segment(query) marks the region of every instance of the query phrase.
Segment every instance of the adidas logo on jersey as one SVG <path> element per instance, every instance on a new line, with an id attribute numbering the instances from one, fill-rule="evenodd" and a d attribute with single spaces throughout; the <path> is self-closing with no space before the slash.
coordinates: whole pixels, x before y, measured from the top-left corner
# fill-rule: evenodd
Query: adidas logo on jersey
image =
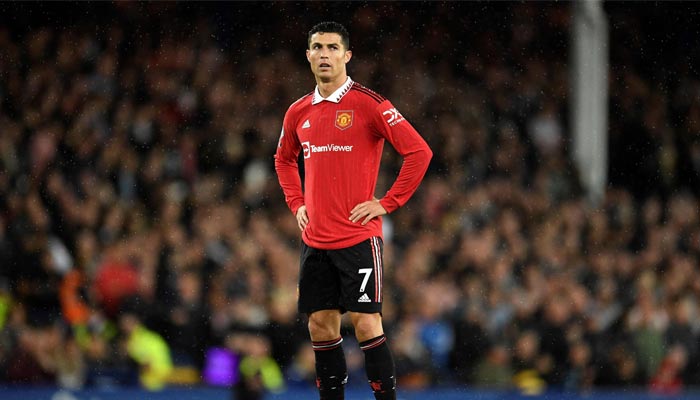
<path id="1" fill-rule="evenodd" d="M 358 302 L 371 302 L 371 301 L 367 294 L 365 292 L 358 300 Z"/>
<path id="2" fill-rule="evenodd" d="M 309 120 L 308 119 L 303 123 L 302 128 L 303 129 L 312 127 L 311 126 Z"/>

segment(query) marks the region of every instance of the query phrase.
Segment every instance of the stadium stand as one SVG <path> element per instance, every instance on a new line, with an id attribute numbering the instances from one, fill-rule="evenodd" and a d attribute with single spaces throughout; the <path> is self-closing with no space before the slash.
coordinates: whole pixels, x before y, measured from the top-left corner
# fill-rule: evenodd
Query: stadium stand
<path id="1" fill-rule="evenodd" d="M 284 377 L 265 380 L 261 391 L 299 390 L 313 386 L 313 361 L 304 320 L 295 313 L 298 231 L 273 176 L 272 159 L 286 106 L 314 86 L 303 55 L 306 31 L 318 20 L 336 19 L 349 26 L 354 54 L 349 76 L 388 97 L 427 139 L 436 156 L 423 184 L 410 204 L 385 218 L 385 319 L 397 362 L 400 387 L 413 390 L 447 387 L 513 390 L 520 393 L 571 392 L 627 388 L 653 393 L 678 394 L 700 385 L 700 82 L 699 9 L 696 3 L 606 3 L 610 27 L 609 188 L 601 205 L 585 201 L 570 154 L 568 91 L 570 5 L 557 3 L 116 3 L 92 4 L 0 3 L 0 360 L 0 384 L 68 388 L 134 387 L 145 372 L 128 350 L 128 327 L 136 323 L 166 345 L 159 362 L 172 363 L 175 373 L 153 386 L 233 385 L 244 392 L 262 375 Z M 359 353 L 347 339 L 350 386 L 366 385 Z M 382 193 L 400 166 L 397 155 L 387 149 L 377 193 Z M 204 374 L 213 364 L 235 369 L 223 378 Z"/>

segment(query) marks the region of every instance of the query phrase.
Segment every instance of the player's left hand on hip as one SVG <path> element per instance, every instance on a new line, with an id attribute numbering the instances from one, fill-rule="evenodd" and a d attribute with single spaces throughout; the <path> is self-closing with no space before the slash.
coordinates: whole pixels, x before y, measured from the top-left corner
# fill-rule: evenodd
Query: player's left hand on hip
<path id="1" fill-rule="evenodd" d="M 385 215 L 387 213 L 383 206 L 380 204 L 378 199 L 374 198 L 374 199 L 361 203 L 357 205 L 351 210 L 350 219 L 354 224 L 360 220 L 362 225 L 366 225 L 369 221 L 378 216 Z"/>

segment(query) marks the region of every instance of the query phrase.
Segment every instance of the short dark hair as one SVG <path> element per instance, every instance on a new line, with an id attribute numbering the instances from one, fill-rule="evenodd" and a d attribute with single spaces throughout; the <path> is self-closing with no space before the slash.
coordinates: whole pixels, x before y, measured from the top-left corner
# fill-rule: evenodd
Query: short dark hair
<path id="1" fill-rule="evenodd" d="M 350 44 L 349 37 L 349 33 L 345 27 L 341 24 L 337 22 L 331 21 L 325 21 L 319 23 L 312 27 L 308 34 L 308 46 L 310 47 L 312 35 L 319 32 L 328 33 L 336 33 L 340 35 L 342 44 L 345 48 L 345 50 L 349 50 Z"/>

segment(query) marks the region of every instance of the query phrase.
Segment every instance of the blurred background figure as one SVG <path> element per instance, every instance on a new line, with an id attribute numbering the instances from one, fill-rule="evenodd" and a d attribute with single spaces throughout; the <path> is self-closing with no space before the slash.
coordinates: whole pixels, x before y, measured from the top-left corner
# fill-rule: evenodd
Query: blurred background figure
<path id="1" fill-rule="evenodd" d="M 129 298 L 119 313 L 119 327 L 123 335 L 124 349 L 130 358 L 134 361 L 138 368 L 139 383 L 148 390 L 158 390 L 165 387 L 173 368 L 170 350 L 168 345 L 160 335 L 146 328 L 140 319 L 137 309 L 140 304 L 139 298 Z"/>
<path id="2" fill-rule="evenodd" d="M 230 335 L 227 339 L 227 346 L 239 356 L 239 380 L 234 386 L 234 399 L 243 400 L 261 400 L 268 393 L 278 393 L 284 391 L 285 387 L 283 376 L 278 364 L 271 356 L 270 343 L 266 337 L 250 333 L 238 333 Z"/>

